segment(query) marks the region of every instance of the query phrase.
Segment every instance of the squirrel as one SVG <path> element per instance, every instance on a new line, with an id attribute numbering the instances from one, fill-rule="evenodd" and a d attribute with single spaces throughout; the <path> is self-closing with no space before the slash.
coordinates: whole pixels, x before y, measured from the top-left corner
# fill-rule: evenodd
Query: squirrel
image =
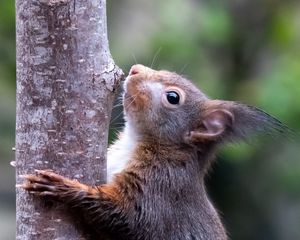
<path id="1" fill-rule="evenodd" d="M 209 98 L 191 82 L 178 74 L 163 70 L 157 71 L 142 65 L 138 64 L 132 66 L 128 76 L 124 82 L 123 104 L 124 108 L 125 126 L 117 141 L 108 149 L 108 182 L 99 186 L 88 186 L 77 181 L 68 179 L 49 170 L 36 170 L 36 174 L 23 175 L 24 181 L 20 187 L 38 196 L 54 199 L 63 204 L 80 212 L 89 226 L 97 233 L 104 231 L 108 233 L 111 239 L 135 239 L 152 240 L 156 239 L 173 240 L 224 240 L 228 239 L 226 231 L 218 214 L 208 197 L 205 189 L 204 178 L 214 159 L 214 154 L 221 144 L 231 141 L 247 139 L 250 133 L 265 132 L 285 132 L 285 126 L 278 120 L 258 108 L 231 101 L 213 100 Z"/>

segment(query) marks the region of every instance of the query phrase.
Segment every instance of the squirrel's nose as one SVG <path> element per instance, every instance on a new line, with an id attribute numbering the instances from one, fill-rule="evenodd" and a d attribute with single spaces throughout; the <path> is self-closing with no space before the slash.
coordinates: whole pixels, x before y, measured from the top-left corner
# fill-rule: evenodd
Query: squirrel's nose
<path id="1" fill-rule="evenodd" d="M 146 67 L 140 64 L 135 64 L 137 65 L 133 65 L 130 70 L 129 72 L 129 76 L 135 75 L 140 73 L 146 70 Z"/>

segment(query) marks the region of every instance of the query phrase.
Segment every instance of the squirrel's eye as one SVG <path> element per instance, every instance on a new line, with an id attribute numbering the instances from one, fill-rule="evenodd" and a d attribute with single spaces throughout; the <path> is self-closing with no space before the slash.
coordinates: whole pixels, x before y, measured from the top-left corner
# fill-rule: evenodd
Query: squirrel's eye
<path id="1" fill-rule="evenodd" d="M 168 91 L 167 93 L 166 91 L 166 96 L 169 103 L 174 105 L 179 104 L 180 100 L 180 97 L 178 93 L 174 91 Z"/>
<path id="2" fill-rule="evenodd" d="M 171 109 L 175 109 L 181 106 L 185 101 L 185 97 L 186 95 L 183 89 L 180 88 L 175 86 L 171 86 L 166 88 L 165 91 L 162 95 L 162 102 L 164 106 L 165 107 Z"/>

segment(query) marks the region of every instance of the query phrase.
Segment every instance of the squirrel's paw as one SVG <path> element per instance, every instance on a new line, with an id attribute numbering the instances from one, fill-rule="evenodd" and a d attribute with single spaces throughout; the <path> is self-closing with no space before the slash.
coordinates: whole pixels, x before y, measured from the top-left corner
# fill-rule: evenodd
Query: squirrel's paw
<path id="1" fill-rule="evenodd" d="M 36 195 L 43 196 L 51 196 L 55 197 L 58 196 L 63 189 L 67 188 L 69 183 L 72 180 L 69 180 L 57 174 L 50 170 L 35 170 L 36 174 L 23 175 L 19 176 L 25 180 L 22 185 L 18 185 L 16 186 L 24 189 Z"/>

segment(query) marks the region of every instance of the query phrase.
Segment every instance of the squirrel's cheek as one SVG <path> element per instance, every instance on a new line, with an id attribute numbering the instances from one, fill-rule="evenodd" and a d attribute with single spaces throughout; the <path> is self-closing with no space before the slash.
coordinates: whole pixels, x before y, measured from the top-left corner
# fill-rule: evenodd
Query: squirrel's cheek
<path id="1" fill-rule="evenodd" d="M 123 104 L 126 112 L 134 112 L 138 111 L 140 112 L 151 107 L 151 98 L 150 94 L 145 91 L 143 91 L 142 94 L 136 95 L 131 95 L 130 93 L 126 92 L 124 95 L 124 99 Z"/>

